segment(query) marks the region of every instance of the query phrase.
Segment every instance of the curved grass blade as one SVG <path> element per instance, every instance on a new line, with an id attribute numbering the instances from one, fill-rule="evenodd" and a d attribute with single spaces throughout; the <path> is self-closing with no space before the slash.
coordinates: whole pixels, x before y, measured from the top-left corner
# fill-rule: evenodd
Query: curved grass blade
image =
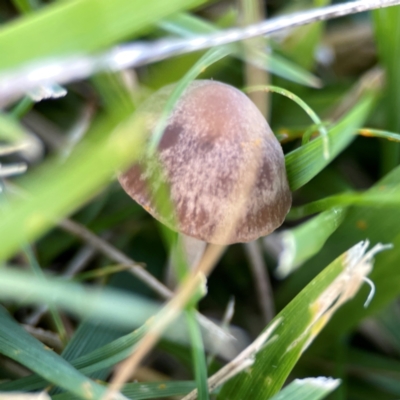
<path id="1" fill-rule="evenodd" d="M 310 117 L 319 130 L 323 141 L 323 150 L 324 158 L 329 159 L 329 140 L 328 133 L 324 125 L 318 116 L 303 100 L 293 93 L 285 89 L 279 87 L 273 86 L 267 85 L 269 86 L 258 86 L 245 88 L 244 91 L 250 93 L 256 91 L 267 91 L 271 92 L 278 93 L 290 99 L 298 104 Z M 308 139 L 302 142 L 304 144 L 308 143 Z"/>
<path id="2" fill-rule="evenodd" d="M 370 137 L 383 138 L 390 140 L 388 141 L 400 142 L 400 134 L 383 130 L 374 129 L 370 128 L 363 128 L 358 131 L 359 135 L 366 137 Z"/>
<path id="3" fill-rule="evenodd" d="M 292 191 L 296 190 L 308 182 L 324 168 L 345 148 L 354 140 L 356 131 L 362 125 L 372 109 L 376 96 L 369 91 L 357 104 L 347 115 L 328 131 L 330 156 L 326 160 L 323 155 L 323 138 L 319 137 L 305 145 L 297 149 L 286 155 L 286 168 L 290 186 Z"/>
<path id="4" fill-rule="evenodd" d="M 388 247 L 379 244 L 367 252 L 368 241 L 358 243 L 335 260 L 326 268 L 308 285 L 301 292 L 272 322 L 281 321 L 275 330 L 269 344 L 259 352 L 252 367 L 226 383 L 218 396 L 218 400 L 232 400 L 248 398 L 254 400 L 259 400 L 269 398 L 280 390 L 290 372 L 301 355 L 311 343 L 341 305 L 354 297 L 363 283 L 366 276 L 371 272 L 374 255 Z"/>

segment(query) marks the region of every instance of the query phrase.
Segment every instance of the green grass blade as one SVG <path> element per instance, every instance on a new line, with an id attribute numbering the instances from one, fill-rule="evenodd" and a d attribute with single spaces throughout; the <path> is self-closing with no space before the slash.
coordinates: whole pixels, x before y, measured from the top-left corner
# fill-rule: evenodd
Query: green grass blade
<path id="1" fill-rule="evenodd" d="M 58 386 L 66 389 L 83 399 L 91 399 L 105 395 L 105 388 L 92 381 L 79 372 L 53 351 L 45 347 L 42 343 L 35 339 L 19 326 L 7 313 L 1 306 L 0 309 L 0 352 L 5 355 L 19 362 L 23 365 L 42 376 L 47 380 Z"/>
<path id="2" fill-rule="evenodd" d="M 326 241 L 331 235 L 340 225 L 345 217 L 346 211 L 342 208 L 334 208 L 333 210 L 327 211 L 316 217 L 290 230 L 285 230 L 278 235 L 283 248 L 282 252 L 279 257 L 279 261 L 276 274 L 280 278 L 284 278 L 291 273 L 309 259 L 320 251 Z"/>
<path id="3" fill-rule="evenodd" d="M 167 2 L 160 0 L 151 0 L 144 2 L 140 0 L 115 0 L 111 2 L 107 0 L 73 0 L 66 2 L 57 2 L 47 6 L 36 12 L 20 18 L 2 27 L 0 31 L 0 47 L 4 56 L 0 58 L 0 70 L 9 69 L 41 58 L 45 58 L 96 51 L 127 38 L 132 38 L 145 28 L 155 23 L 160 19 L 180 10 L 201 4 L 202 0 L 172 0 Z"/>
<path id="4" fill-rule="evenodd" d="M 315 378 L 297 379 L 284 388 L 281 392 L 271 398 L 271 400 L 319 400 L 324 398 L 338 387 L 340 383 L 340 380 L 336 379 L 321 377 Z"/>
<path id="5" fill-rule="evenodd" d="M 339 257 L 326 268 L 308 285 L 301 292 L 293 301 L 280 312 L 273 322 L 278 323 L 271 339 L 258 354 L 250 372 L 244 372 L 224 385 L 218 398 L 220 400 L 233 400 L 247 398 L 258 400 L 269 398 L 280 390 L 290 372 L 301 355 L 340 306 L 355 295 L 363 283 L 364 277 L 369 274 L 372 269 L 373 255 L 386 247 L 378 245 L 366 253 L 368 242 L 360 242 Z"/>
<path id="6" fill-rule="evenodd" d="M 368 93 L 361 99 L 353 109 L 328 132 L 330 156 L 327 160 L 324 156 L 323 147 L 323 137 L 319 137 L 305 145 L 297 149 L 286 155 L 286 167 L 290 186 L 293 192 L 308 182 L 324 168 L 345 148 L 354 140 L 357 129 L 362 125 L 369 114 L 373 106 L 375 98 L 374 94 Z"/>
<path id="7" fill-rule="evenodd" d="M 209 395 L 207 377 L 207 365 L 203 343 L 194 307 L 190 307 L 185 313 L 191 339 L 192 345 L 192 353 L 196 383 L 198 395 L 199 400 L 209 400 Z"/>

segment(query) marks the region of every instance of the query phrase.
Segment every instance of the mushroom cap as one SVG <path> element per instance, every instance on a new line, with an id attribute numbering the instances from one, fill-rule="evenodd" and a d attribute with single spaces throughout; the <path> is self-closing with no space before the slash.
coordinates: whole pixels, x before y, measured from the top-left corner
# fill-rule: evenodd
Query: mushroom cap
<path id="1" fill-rule="evenodd" d="M 119 176 L 120 183 L 125 191 L 154 217 L 173 230 L 215 244 L 228 244 L 251 241 L 270 233 L 281 225 L 291 205 L 291 194 L 287 179 L 283 151 L 265 119 L 248 97 L 232 86 L 212 80 L 198 80 L 191 83 L 177 102 L 169 117 L 155 157 L 162 170 L 155 168 L 154 162 L 144 157 L 127 171 Z M 169 85 L 154 93 L 138 111 L 144 115 L 150 137 L 175 85 Z M 175 210 L 175 216 L 168 215 L 156 200 L 162 183 L 168 184 L 172 204 Z"/>

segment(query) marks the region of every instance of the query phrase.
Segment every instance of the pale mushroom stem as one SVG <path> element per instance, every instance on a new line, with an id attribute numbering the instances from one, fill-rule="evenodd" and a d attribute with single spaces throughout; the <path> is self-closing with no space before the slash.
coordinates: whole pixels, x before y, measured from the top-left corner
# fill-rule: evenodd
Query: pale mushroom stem
<path id="1" fill-rule="evenodd" d="M 201 260 L 207 245 L 207 242 L 179 233 L 177 242 L 176 247 L 173 251 L 177 251 L 177 249 L 183 252 L 184 256 L 186 257 L 186 261 L 190 271 L 194 270 Z M 176 286 L 177 279 L 176 278 L 176 270 L 173 264 L 174 255 L 171 253 L 168 264 L 166 281 L 168 287 L 172 288 Z"/>
<path id="2" fill-rule="evenodd" d="M 199 263 L 203 255 L 206 248 L 207 244 L 206 242 L 199 239 L 182 234 L 179 234 L 178 241 L 178 245 L 182 246 L 183 251 L 186 257 L 187 264 L 190 270 L 194 270 Z"/>

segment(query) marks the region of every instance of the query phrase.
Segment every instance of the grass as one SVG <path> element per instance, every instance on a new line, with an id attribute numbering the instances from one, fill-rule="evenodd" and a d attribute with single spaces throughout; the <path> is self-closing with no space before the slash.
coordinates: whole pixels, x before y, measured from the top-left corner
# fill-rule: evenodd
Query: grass
<path id="1" fill-rule="evenodd" d="M 68 95 L 36 102 L 28 95 L 2 98 L 3 76 L 11 71 L 24 71 L 69 56 L 93 57 L 120 44 L 139 40 L 144 43 L 167 37 L 192 39 L 201 34 L 213 35 L 239 23 L 240 19 L 256 22 L 261 1 L 206 5 L 204 1 L 118 1 L 89 0 L 57 2 L 15 0 L 0 8 L 2 27 L 0 31 L 0 99 L 5 106 L 0 115 L 0 302 L 0 394 L 18 391 L 27 394 L 45 390 L 52 399 L 158 398 L 225 399 L 392 399 L 399 396 L 400 349 L 398 296 L 400 291 L 399 177 L 398 53 L 400 6 L 297 28 L 268 39 L 234 43 L 117 72 L 106 69 L 65 85 Z M 169 115 L 185 89 L 193 79 L 217 79 L 244 90 L 268 118 L 283 147 L 293 206 L 281 228 L 255 245 L 256 258 L 239 243 L 227 248 L 210 244 L 195 272 L 189 269 L 182 254 L 175 252 L 176 234 L 156 222 L 121 190 L 115 176 L 144 155 L 156 152 Z M 147 147 L 145 121 L 135 110 L 156 88 L 178 80 Z M 268 18 L 330 4 L 326 1 L 287 2 L 265 8 Z M 168 260 L 173 252 L 178 268 L 179 286 L 173 291 L 164 284 Z M 8 176 L 7 167 L 26 162 L 29 170 L 19 176 Z M 169 208 L 168 188 L 160 188 L 158 202 Z M 363 47 L 352 39 L 354 30 L 361 30 Z M 269 310 L 276 309 L 276 316 L 265 315 L 266 301 Z M 259 295 L 261 288 L 271 287 L 271 294 Z"/>

